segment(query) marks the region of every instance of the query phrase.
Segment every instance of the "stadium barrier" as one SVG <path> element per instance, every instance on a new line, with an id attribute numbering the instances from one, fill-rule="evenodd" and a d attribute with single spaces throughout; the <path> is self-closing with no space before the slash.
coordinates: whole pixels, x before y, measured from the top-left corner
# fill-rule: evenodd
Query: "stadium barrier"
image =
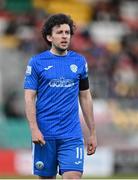
<path id="1" fill-rule="evenodd" d="M 8 175 L 12 176 L 13 175 L 17 175 L 28 176 L 32 174 L 32 158 L 31 151 L 29 150 L 7 150 L 1 149 L 0 152 L 0 174 L 1 176 Z M 95 175 L 102 176 L 110 176 L 113 172 L 113 153 L 111 149 L 107 148 L 99 148 L 96 154 L 92 156 L 91 157 L 86 155 L 86 150 L 85 153 L 85 166 L 84 175 L 93 176 L 91 175 L 97 176 Z"/>
<path id="2" fill-rule="evenodd" d="M 138 149 L 134 148 L 126 148 L 118 149 L 114 150 L 108 147 L 100 147 L 93 156 L 87 156 L 85 150 L 85 161 L 84 176 L 99 177 L 109 177 L 113 175 L 119 174 L 123 175 L 122 174 L 126 175 L 127 174 L 131 175 L 133 174 L 137 174 L 138 164 Z M 32 173 L 32 158 L 31 151 L 29 150 L 12 150 L 0 149 L 0 176 L 13 176 L 17 175 L 26 176 L 30 176 Z"/>

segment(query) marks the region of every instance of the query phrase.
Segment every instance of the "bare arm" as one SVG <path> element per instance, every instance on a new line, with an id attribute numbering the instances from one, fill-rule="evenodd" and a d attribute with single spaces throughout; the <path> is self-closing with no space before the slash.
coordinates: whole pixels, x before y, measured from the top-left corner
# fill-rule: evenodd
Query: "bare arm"
<path id="1" fill-rule="evenodd" d="M 32 136 L 32 141 L 36 143 L 40 143 L 41 145 L 45 144 L 45 142 L 43 136 L 38 127 L 36 119 L 36 112 L 35 103 L 36 95 L 36 91 L 32 90 L 27 90 L 29 89 L 25 90 L 25 110 L 26 114 L 29 124 Z"/>
<path id="2" fill-rule="evenodd" d="M 85 121 L 89 129 L 90 135 L 87 142 L 87 154 L 90 155 L 94 154 L 96 149 L 97 143 L 96 134 L 95 125 L 93 111 L 93 106 L 92 99 L 91 95 L 90 90 L 83 90 L 85 91 L 80 91 L 79 97 L 80 103 L 80 104 L 84 118 Z"/>

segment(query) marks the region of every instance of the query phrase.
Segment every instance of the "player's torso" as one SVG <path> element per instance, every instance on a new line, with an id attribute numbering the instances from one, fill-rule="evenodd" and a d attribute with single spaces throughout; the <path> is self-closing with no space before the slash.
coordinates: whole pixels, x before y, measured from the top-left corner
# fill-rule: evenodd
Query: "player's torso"
<path id="1" fill-rule="evenodd" d="M 39 63 L 38 73 L 39 77 L 39 84 L 40 86 L 44 84 L 47 85 L 52 88 L 67 88 L 72 87 L 77 84 L 78 84 L 80 76 L 80 74 L 79 63 L 78 63 L 76 58 L 74 57 L 59 57 L 55 56 L 54 58 L 53 56 L 51 57 L 40 58 L 38 63 Z"/>
<path id="2" fill-rule="evenodd" d="M 78 113 L 78 104 L 79 82 L 81 70 L 82 72 L 79 60 L 74 56 L 60 56 L 62 57 L 51 55 L 47 56 L 44 56 L 37 59 L 37 65 L 38 83 L 37 114 L 37 118 L 39 121 L 39 127 L 47 137 L 55 136 L 58 137 L 63 137 L 61 136 L 69 137 L 76 136 L 81 133 L 80 129 Z M 74 134 L 74 128 L 76 132 Z"/>

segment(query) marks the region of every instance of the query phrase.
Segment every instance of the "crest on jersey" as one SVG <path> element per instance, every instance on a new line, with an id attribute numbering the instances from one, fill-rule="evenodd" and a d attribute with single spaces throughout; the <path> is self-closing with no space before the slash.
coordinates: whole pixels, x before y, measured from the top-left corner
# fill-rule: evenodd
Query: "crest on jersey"
<path id="1" fill-rule="evenodd" d="M 77 65 L 73 64 L 69 66 L 71 67 L 70 68 L 72 72 L 76 73 L 78 69 Z"/>
<path id="2" fill-rule="evenodd" d="M 35 167 L 39 170 L 43 169 L 44 165 L 45 164 L 41 161 L 37 161 L 35 164 Z"/>

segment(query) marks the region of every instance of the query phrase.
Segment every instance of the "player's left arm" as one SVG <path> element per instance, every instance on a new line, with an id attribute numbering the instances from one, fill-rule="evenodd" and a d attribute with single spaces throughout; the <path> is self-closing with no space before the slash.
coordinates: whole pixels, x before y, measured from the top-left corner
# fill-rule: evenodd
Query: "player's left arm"
<path id="1" fill-rule="evenodd" d="M 94 154 L 97 146 L 97 143 L 96 132 L 94 119 L 93 110 L 93 104 L 91 94 L 89 89 L 84 90 L 80 91 L 79 96 L 80 105 L 81 107 L 84 118 L 85 121 L 89 129 L 90 133 L 90 135 L 87 141 L 87 154 L 90 155 Z"/>

